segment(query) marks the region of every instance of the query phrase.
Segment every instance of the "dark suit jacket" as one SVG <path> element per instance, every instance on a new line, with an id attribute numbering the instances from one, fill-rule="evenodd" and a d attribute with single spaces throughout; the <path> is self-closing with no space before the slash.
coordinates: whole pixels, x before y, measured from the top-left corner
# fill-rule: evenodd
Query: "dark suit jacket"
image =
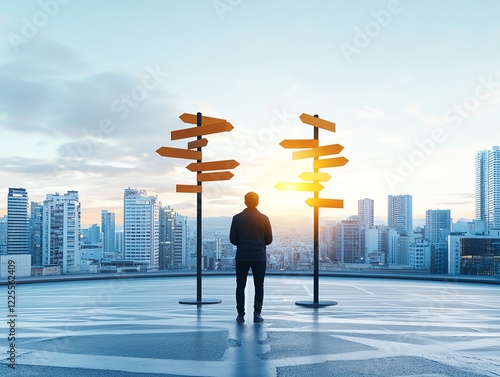
<path id="1" fill-rule="evenodd" d="M 236 261 L 266 261 L 266 245 L 269 245 L 273 239 L 271 225 L 268 217 L 260 212 L 255 208 L 247 208 L 233 217 L 230 230 L 230 242 L 237 247 L 236 256 Z"/>

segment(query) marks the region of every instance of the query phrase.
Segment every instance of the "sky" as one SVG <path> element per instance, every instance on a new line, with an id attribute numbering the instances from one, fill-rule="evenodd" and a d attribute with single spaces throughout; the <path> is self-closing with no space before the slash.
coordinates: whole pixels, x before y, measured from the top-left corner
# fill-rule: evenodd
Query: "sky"
<path id="1" fill-rule="evenodd" d="M 314 128 L 298 119 L 303 112 L 336 123 L 336 132 L 319 130 L 319 145 L 340 144 L 345 148 L 336 156 L 348 158 L 346 166 L 320 169 L 332 176 L 318 196 L 344 200 L 344 208 L 320 208 L 321 219 L 343 219 L 356 213 L 359 198 L 374 199 L 376 223 L 387 221 L 387 195 L 412 194 L 415 223 L 424 218 L 427 209 L 450 209 L 453 220 L 474 218 L 475 153 L 499 144 L 500 102 L 500 2 L 464 0 L 356 0 L 204 0 L 194 1 L 124 0 L 118 1 L 76 0 L 0 1 L 0 199 L 0 215 L 5 215 L 8 187 L 25 187 L 31 201 L 42 202 L 46 194 L 78 190 L 84 226 L 100 222 L 101 209 L 117 212 L 117 224 L 122 222 L 124 188 L 145 189 L 181 214 L 196 217 L 196 194 L 175 193 L 176 184 L 196 184 L 195 174 L 185 169 L 190 160 L 161 157 L 155 152 L 161 145 L 185 149 L 187 140 L 170 140 L 171 131 L 191 126 L 178 119 L 184 112 L 225 119 L 235 127 L 231 131 L 206 136 L 210 143 L 203 149 L 203 162 L 231 159 L 238 161 L 232 180 L 203 183 L 203 216 L 231 216 L 244 209 L 243 195 L 251 190 L 260 194 L 260 208 L 274 223 L 311 219 L 313 209 L 304 202 L 313 193 L 277 191 L 277 182 L 300 182 L 299 173 L 312 170 L 312 159 L 292 160 L 292 151 L 278 145 L 284 139 L 312 139 Z"/>

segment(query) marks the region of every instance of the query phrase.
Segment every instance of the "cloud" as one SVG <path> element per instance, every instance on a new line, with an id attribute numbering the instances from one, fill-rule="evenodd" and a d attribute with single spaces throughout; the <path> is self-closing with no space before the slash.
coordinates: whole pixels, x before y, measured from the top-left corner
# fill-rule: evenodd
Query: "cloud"
<path id="1" fill-rule="evenodd" d="M 114 123 L 114 138 L 134 140 L 139 136 L 158 130 L 163 122 L 167 122 L 169 110 L 165 104 L 169 98 L 167 88 L 167 73 L 159 66 L 144 67 L 144 71 L 132 73 L 94 72 L 89 69 L 76 52 L 64 46 L 40 38 L 36 43 L 30 44 L 28 51 L 16 55 L 14 59 L 0 67 L 0 112 L 3 126 L 17 132 L 38 132 L 71 139 L 80 139 L 99 130 L 102 120 L 107 119 Z"/>
<path id="2" fill-rule="evenodd" d="M 110 178 L 120 188 L 130 182 L 139 182 L 136 177 L 154 176 L 174 174 L 177 165 L 182 162 L 163 159 L 155 153 L 156 149 L 170 142 L 171 124 L 178 120 L 178 114 L 169 107 L 171 96 L 168 91 L 168 73 L 158 65 L 154 64 L 136 72 L 93 71 L 74 50 L 41 37 L 34 43 L 27 44 L 25 49 L 0 67 L 0 126 L 14 135 L 11 139 L 19 143 L 17 155 L 3 155 L 0 160 L 5 172 L 11 173 L 21 182 L 39 182 L 49 187 L 54 183 L 78 182 L 87 186 L 98 185 L 108 186 Z M 27 140 L 34 146 L 29 150 Z"/>
<path id="3" fill-rule="evenodd" d="M 436 204 L 446 207 L 452 207 L 462 205 L 473 205 L 475 198 L 475 193 L 470 192 L 466 193 L 452 193 L 446 194 L 446 199 L 436 201 Z"/>
<path id="4" fill-rule="evenodd" d="M 387 117 L 387 116 L 383 111 L 366 106 L 364 106 L 363 109 L 359 110 L 358 113 L 358 118 L 364 120 L 372 120 L 383 119 Z"/>

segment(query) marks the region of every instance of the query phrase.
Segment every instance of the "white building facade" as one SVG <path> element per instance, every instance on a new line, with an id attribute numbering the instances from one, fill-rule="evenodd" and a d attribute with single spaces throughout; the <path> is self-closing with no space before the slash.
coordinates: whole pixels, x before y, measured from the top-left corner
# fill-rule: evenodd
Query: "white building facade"
<path id="1" fill-rule="evenodd" d="M 426 270 L 430 270 L 431 266 L 431 246 L 428 241 L 422 238 L 418 237 L 419 238 L 414 238 L 413 242 L 409 246 L 409 265 L 416 269 Z"/>
<path id="2" fill-rule="evenodd" d="M 365 225 L 365 229 L 370 229 L 374 228 L 374 199 L 365 198 L 358 200 L 358 215 L 360 218 L 361 222 Z"/>
<path id="3" fill-rule="evenodd" d="M 486 226 L 486 235 L 491 230 L 496 229 L 500 229 L 500 150 L 499 146 L 493 146 L 492 150 L 486 150 L 478 152 L 476 156 L 476 173 L 475 208 L 476 220 L 481 220 L 485 222 Z"/>
<path id="4" fill-rule="evenodd" d="M 80 248 L 81 216 L 81 207 L 77 191 L 69 191 L 63 195 L 57 194 L 47 194 L 46 199 L 43 203 L 42 228 L 42 262 L 44 266 L 57 265 L 61 267 L 61 273 L 65 274 L 76 273 L 80 272 L 81 255 Z"/>
<path id="5" fill-rule="evenodd" d="M 123 231 L 124 243 L 124 259 L 148 263 L 148 269 L 158 269 L 159 263 L 159 209 L 160 205 L 157 196 L 148 196 L 146 190 L 141 190 L 129 188 L 124 191 L 124 227 Z"/>
<path id="6" fill-rule="evenodd" d="M 407 194 L 405 195 L 388 195 L 388 227 L 395 230 L 401 235 L 412 235 L 413 231 L 412 212 L 412 196 Z"/>

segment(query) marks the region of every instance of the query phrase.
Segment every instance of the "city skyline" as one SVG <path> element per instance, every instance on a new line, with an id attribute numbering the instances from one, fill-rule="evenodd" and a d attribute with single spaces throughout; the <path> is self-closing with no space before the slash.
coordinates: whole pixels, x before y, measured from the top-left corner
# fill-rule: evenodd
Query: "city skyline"
<path id="1" fill-rule="evenodd" d="M 359 217 L 360 221 L 366 223 L 367 229 L 380 225 L 390 226 L 389 216 L 385 219 L 381 219 L 374 216 L 373 209 L 376 205 L 375 201 L 370 198 L 363 198 L 358 200 L 358 212 L 349 215 L 344 218 L 333 219 L 329 217 L 321 217 L 319 222 L 323 225 L 327 224 L 333 221 L 337 222 Z M 113 216 L 113 224 L 115 224 L 118 231 L 123 231 L 125 216 L 124 214 L 125 206 L 122 199 L 121 208 L 116 208 L 116 212 L 109 211 L 108 209 L 100 209 L 100 216 L 97 222 L 81 223 L 82 229 L 89 229 L 95 226 L 102 227 L 104 216 Z M 28 201 L 27 205 L 28 217 L 33 215 L 33 210 L 43 205 L 44 201 L 49 197 L 61 195 L 61 192 L 49 193 L 45 194 L 45 199 L 40 202 L 31 201 L 29 190 L 25 188 L 9 188 L 8 191 L 17 190 L 23 190 Z M 426 222 L 427 216 L 429 211 L 446 211 L 450 213 L 450 217 L 454 224 L 458 221 L 472 221 L 475 219 L 454 219 L 452 215 L 452 211 L 448 209 L 427 209 L 424 218 L 411 218 L 412 228 L 422 227 Z M 412 195 L 408 194 L 400 194 L 398 195 L 388 195 L 384 204 L 384 209 L 386 213 L 391 212 L 391 202 L 396 198 L 410 197 L 409 209 L 412 209 Z M 280 227 L 293 227 L 303 225 L 308 226 L 310 222 L 302 223 L 303 218 L 299 217 L 296 219 L 290 219 L 289 222 L 278 222 L 276 225 Z M 203 216 L 204 219 L 214 219 L 211 223 L 218 224 L 212 226 L 220 226 L 220 223 L 224 223 L 229 221 L 233 217 L 229 215 L 221 215 L 219 216 Z M 161 206 L 177 212 L 169 203 L 162 202 L 158 195 L 151 193 L 150 197 L 155 199 Z M 129 188 L 123 188 L 122 192 L 135 191 L 147 192 L 147 190 L 140 188 Z M 0 219 L 8 220 L 7 212 L 4 216 L 0 214 Z M 85 218 L 84 213 L 86 208 L 82 208 L 81 213 L 81 219 Z M 184 216 L 191 221 L 195 221 L 196 217 Z M 80 192 L 73 190 L 66 191 L 74 192 L 78 195 Z M 182 213 L 178 214 L 184 217 Z"/>
<path id="2" fill-rule="evenodd" d="M 8 187 L 26 187 L 30 201 L 43 202 L 46 193 L 79 191 L 82 210 L 82 225 L 100 224 L 101 209 L 116 213 L 117 224 L 123 221 L 122 195 L 125 187 L 143 188 L 183 215 L 196 217 L 195 195 L 174 193 L 176 183 L 193 184 L 193 174 L 184 168 L 190 161 L 163 159 L 154 152 L 162 146 L 184 147 L 170 141 L 170 131 L 188 126 L 178 118 L 183 113 L 197 113 L 225 119 L 235 126 L 232 132 L 211 137 L 204 160 L 236 159 L 239 163 L 231 181 L 204 184 L 204 216 L 231 216 L 243 209 L 243 195 L 248 191 L 257 191 L 261 198 L 260 209 L 277 222 L 293 217 L 302 217 L 309 225 L 313 210 L 304 203 L 308 193 L 283 193 L 273 187 L 280 181 L 296 181 L 299 173 L 310 168 L 299 161 L 290 162 L 290 153 L 278 145 L 284 138 L 310 138 L 313 134 L 299 120 L 300 113 L 315 114 L 338 125 L 336 133 L 321 135 L 323 144 L 343 144 L 342 156 L 350 160 L 344 168 L 327 170 L 333 177 L 320 196 L 344 199 L 344 209 L 320 209 L 320 218 L 344 219 L 357 213 L 358 199 L 373 198 L 376 222 L 387 221 L 387 195 L 413 195 L 413 219 L 423 222 L 428 209 L 450 209 L 453 220 L 474 218 L 475 154 L 500 142 L 487 139 L 493 126 L 499 122 L 500 52 L 494 48 L 500 38 L 500 27 L 495 17 L 500 9 L 499 3 L 405 1 L 315 2 L 204 2 L 194 7 L 184 2 L 150 1 L 146 4 L 130 1 L 117 8 L 113 3 L 47 0 L 6 3 L 0 13 L 0 31 L 5 37 L 0 42 L 0 114 L 2 162 L 0 197 L 6 198 Z M 0 217 L 7 213 L 6 201 L 0 200 Z"/>

